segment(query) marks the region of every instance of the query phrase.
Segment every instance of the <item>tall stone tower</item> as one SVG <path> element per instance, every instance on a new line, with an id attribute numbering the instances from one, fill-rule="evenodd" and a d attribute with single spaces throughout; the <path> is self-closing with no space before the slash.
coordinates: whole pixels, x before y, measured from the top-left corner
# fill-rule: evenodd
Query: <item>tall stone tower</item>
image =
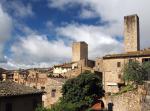
<path id="1" fill-rule="evenodd" d="M 140 40 L 139 35 L 139 17 L 136 15 L 132 15 L 128 16 L 125 16 L 124 19 L 124 38 L 125 52 L 129 52 L 136 51 L 140 50 L 140 42 L 139 38 Z"/>
<path id="2" fill-rule="evenodd" d="M 88 59 L 88 44 L 87 43 L 82 41 L 83 42 L 74 42 L 72 46 L 72 62 L 78 61 L 84 59 Z"/>

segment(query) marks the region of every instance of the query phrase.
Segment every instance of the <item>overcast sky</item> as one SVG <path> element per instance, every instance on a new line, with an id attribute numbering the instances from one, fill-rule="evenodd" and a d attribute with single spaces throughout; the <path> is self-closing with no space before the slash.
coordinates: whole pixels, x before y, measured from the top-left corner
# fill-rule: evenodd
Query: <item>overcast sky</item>
<path id="1" fill-rule="evenodd" d="M 0 0 L 0 67 L 11 69 L 21 68 L 40 67 L 49 67 L 55 64 L 66 62 L 69 62 L 71 59 L 71 46 L 72 42 L 77 41 L 86 41 L 89 46 L 89 58 L 92 59 L 108 54 L 115 53 L 121 53 L 123 50 L 123 19 L 125 15 L 138 14 L 140 21 L 140 29 L 141 49 L 148 47 L 150 47 L 150 17 L 149 13 L 150 9 L 150 0 Z"/>

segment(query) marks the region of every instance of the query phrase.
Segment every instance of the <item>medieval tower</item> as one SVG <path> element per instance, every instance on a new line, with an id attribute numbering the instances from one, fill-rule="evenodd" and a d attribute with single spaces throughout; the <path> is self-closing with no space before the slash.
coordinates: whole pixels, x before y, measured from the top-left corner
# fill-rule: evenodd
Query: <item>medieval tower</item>
<path id="1" fill-rule="evenodd" d="M 125 52 L 129 52 L 136 51 L 140 50 L 140 42 L 139 38 L 140 40 L 139 35 L 139 17 L 136 15 L 132 15 L 128 16 L 125 16 L 124 19 L 124 38 Z"/>
<path id="2" fill-rule="evenodd" d="M 74 42 L 72 46 L 72 62 L 78 61 L 84 59 L 88 59 L 88 44 L 85 42 Z"/>

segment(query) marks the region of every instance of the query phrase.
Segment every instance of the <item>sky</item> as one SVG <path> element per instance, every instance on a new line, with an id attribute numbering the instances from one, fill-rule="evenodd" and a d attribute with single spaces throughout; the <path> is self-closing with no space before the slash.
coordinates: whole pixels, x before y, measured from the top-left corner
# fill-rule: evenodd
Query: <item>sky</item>
<path id="1" fill-rule="evenodd" d="M 0 0 L 0 67 L 8 69 L 30 68 L 37 67 L 50 67 L 55 64 L 59 64 L 71 61 L 71 56 L 72 52 L 71 47 L 73 42 L 84 41 L 88 43 L 89 51 L 89 59 L 94 59 L 97 57 L 101 57 L 107 54 L 119 53 L 123 52 L 123 24 L 124 16 L 134 14 L 138 14 L 140 21 L 140 37 L 141 49 L 145 48 L 150 47 L 150 17 L 149 13 L 150 9 L 150 0 Z"/>

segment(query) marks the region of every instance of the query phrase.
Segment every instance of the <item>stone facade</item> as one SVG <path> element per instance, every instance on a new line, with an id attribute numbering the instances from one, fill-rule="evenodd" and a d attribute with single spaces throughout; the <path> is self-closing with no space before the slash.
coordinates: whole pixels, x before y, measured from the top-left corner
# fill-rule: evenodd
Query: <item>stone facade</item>
<path id="1" fill-rule="evenodd" d="M 48 77 L 45 73 L 41 74 L 36 73 L 32 72 L 33 73 L 30 73 L 28 77 L 26 82 L 26 86 L 29 86 L 35 88 L 40 89 L 46 92 L 42 97 L 42 99 L 44 107 L 49 107 L 49 108 L 57 102 L 62 95 L 61 90 L 62 87 L 66 80 L 65 78 L 52 77 Z"/>
<path id="2" fill-rule="evenodd" d="M 53 75 L 55 76 L 59 76 L 57 75 L 63 74 L 71 70 L 72 70 L 72 63 L 67 63 L 59 65 L 54 65 L 53 68 Z"/>
<path id="3" fill-rule="evenodd" d="M 140 63 L 145 62 L 146 62 L 150 61 L 150 51 L 149 49 L 139 50 L 140 48 L 139 31 L 139 19 L 137 15 L 132 15 L 130 16 L 125 16 L 124 19 L 124 38 L 125 52 L 120 54 L 116 54 L 106 55 L 101 58 L 97 58 L 96 60 L 96 64 L 94 69 L 98 71 L 102 72 L 103 76 L 103 85 L 106 92 L 108 92 L 115 93 L 119 91 L 120 86 L 124 85 L 124 81 L 122 79 L 122 70 L 125 64 L 129 62 L 129 61 L 133 61 L 136 60 L 140 62 Z M 147 78 L 150 80 L 150 77 Z"/>
<path id="4" fill-rule="evenodd" d="M 130 91 L 119 95 L 111 96 L 105 96 L 105 98 L 103 98 L 104 104 L 105 102 L 105 107 L 108 109 L 109 106 L 110 108 L 109 104 L 112 105 L 112 111 L 150 111 L 150 106 L 149 108 L 150 104 L 150 83 L 146 81 L 143 86 L 138 86 L 138 89 L 134 90 L 135 91 Z"/>
<path id="5" fill-rule="evenodd" d="M 136 61 L 134 60 L 141 62 L 139 63 L 146 62 L 150 61 L 150 51 L 144 50 L 142 51 L 135 52 L 133 53 L 132 51 L 132 54 L 127 53 L 123 54 L 107 55 L 102 58 L 100 58 L 100 59 L 96 61 L 96 65 L 95 70 L 98 70 L 102 72 L 103 76 L 102 75 L 103 79 L 103 85 L 106 92 L 108 92 L 115 93 L 119 91 L 120 86 L 124 84 L 124 81 L 122 79 L 123 71 L 122 73 L 125 64 L 126 64 L 130 61 Z M 148 76 L 148 80 L 150 80 L 150 76 Z"/>
<path id="6" fill-rule="evenodd" d="M 125 36 L 124 40 L 125 48 L 125 52 L 128 52 L 140 50 L 140 46 L 139 33 L 139 19 L 137 15 L 132 15 L 128 16 L 125 16 L 124 19 L 124 38 Z"/>
<path id="7" fill-rule="evenodd" d="M 83 59 L 87 59 L 88 57 L 88 44 L 84 42 L 74 42 L 72 46 L 72 62 L 74 62 L 79 61 Z"/>

